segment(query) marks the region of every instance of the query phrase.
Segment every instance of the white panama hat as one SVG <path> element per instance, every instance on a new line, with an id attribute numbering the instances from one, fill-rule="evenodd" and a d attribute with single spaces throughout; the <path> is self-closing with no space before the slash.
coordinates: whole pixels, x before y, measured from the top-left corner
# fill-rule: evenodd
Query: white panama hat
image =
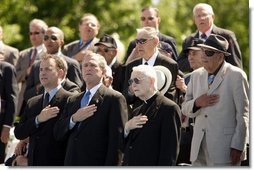
<path id="1" fill-rule="evenodd" d="M 159 91 L 164 95 L 166 93 L 170 86 L 172 81 L 172 75 L 169 69 L 163 66 L 159 65 L 155 66 L 154 67 L 155 71 L 156 69 L 157 81 L 157 86 Z"/>

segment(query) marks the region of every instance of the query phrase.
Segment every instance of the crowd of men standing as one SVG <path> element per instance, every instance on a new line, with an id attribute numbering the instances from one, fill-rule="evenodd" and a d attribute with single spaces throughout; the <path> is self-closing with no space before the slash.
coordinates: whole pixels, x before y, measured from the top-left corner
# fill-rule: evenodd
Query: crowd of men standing
<path id="1" fill-rule="evenodd" d="M 242 61 L 241 52 L 235 35 L 232 31 L 220 28 L 214 24 L 215 15 L 210 4 L 200 3 L 193 8 L 193 17 L 197 30 L 183 41 L 182 50 L 178 55 L 175 39 L 158 31 L 161 20 L 158 9 L 150 6 L 142 8 L 140 16 L 142 26 L 137 29 L 136 39 L 130 42 L 123 64 L 118 60 L 119 46 L 114 38 L 106 33 L 101 38 L 97 38 L 101 26 L 96 16 L 89 13 L 84 14 L 79 23 L 80 39 L 65 45 L 64 38 L 64 32 L 56 26 L 48 26 L 42 19 L 33 19 L 29 24 L 29 35 L 32 47 L 21 51 L 17 49 L 4 44 L 2 40 L 3 31 L 0 26 L 0 131 L 1 135 L 0 148 L 0 162 L 10 166 L 149 166 L 172 166 L 181 165 L 202 166 L 240 166 L 247 157 L 247 148 L 249 144 L 249 86 L 247 77 L 242 68 Z M 16 146 L 13 156 L 5 160 L 6 146 L 15 121 L 14 135 L 20 141 Z M 164 84 L 158 75 L 159 68 L 163 71 Z"/>

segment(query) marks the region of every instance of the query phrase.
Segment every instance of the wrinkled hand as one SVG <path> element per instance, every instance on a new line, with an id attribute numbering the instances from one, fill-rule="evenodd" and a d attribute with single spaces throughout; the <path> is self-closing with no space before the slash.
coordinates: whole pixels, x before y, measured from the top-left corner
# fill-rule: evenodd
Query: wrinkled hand
<path id="1" fill-rule="evenodd" d="M 182 92 L 186 93 L 187 87 L 184 81 L 184 78 L 180 77 L 182 76 L 177 75 L 176 86 L 176 87 L 182 91 Z"/>
<path id="2" fill-rule="evenodd" d="M 14 152 L 16 156 L 24 154 L 22 153 L 26 151 L 26 148 L 27 142 L 24 140 L 20 140 L 16 146 L 15 151 Z"/>
<path id="3" fill-rule="evenodd" d="M 8 127 L 3 126 L 2 128 L 1 135 L 1 140 L 3 143 L 7 143 L 9 139 L 9 134 L 10 136 L 9 131 L 10 133 L 10 128 Z"/>
<path id="4" fill-rule="evenodd" d="M 91 104 L 93 105 L 86 106 L 82 108 L 80 108 L 77 112 L 72 115 L 72 118 L 73 122 L 80 122 L 88 118 L 94 114 L 97 110 L 97 106 L 95 104 Z"/>
<path id="5" fill-rule="evenodd" d="M 230 156 L 231 160 L 231 164 L 234 165 L 235 165 L 240 162 L 240 156 L 241 158 L 242 151 L 235 149 L 231 148 Z"/>
<path id="6" fill-rule="evenodd" d="M 141 115 L 141 114 L 137 116 L 134 116 L 133 118 L 126 122 L 125 126 L 125 130 L 128 132 L 131 130 L 138 128 L 142 128 L 144 124 L 148 121 L 148 119 L 146 115 Z"/>
<path id="7" fill-rule="evenodd" d="M 198 107 L 203 107 L 212 106 L 216 104 L 218 101 L 219 103 L 219 95 L 217 94 L 212 94 L 210 95 L 204 94 L 202 95 L 195 100 L 195 105 Z"/>
<path id="8" fill-rule="evenodd" d="M 57 107 L 52 107 L 49 105 L 45 107 L 38 116 L 37 118 L 39 123 L 44 122 L 52 118 L 56 117 L 59 112 L 59 108 Z"/>

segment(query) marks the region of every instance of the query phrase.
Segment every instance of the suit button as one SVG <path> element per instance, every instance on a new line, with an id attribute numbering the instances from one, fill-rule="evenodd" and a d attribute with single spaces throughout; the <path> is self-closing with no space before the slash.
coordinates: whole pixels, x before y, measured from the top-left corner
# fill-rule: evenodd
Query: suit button
<path id="1" fill-rule="evenodd" d="M 132 149 L 134 147 L 130 146 L 129 145 L 129 149 Z"/>
<path id="2" fill-rule="evenodd" d="M 209 115 L 205 115 L 206 119 L 208 116 Z"/>

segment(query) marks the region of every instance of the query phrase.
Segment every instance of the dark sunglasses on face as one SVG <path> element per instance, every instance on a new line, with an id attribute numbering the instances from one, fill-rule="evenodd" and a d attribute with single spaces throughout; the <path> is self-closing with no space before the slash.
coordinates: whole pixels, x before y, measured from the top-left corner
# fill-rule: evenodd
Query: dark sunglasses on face
<path id="1" fill-rule="evenodd" d="M 29 35 L 39 35 L 41 33 L 39 32 L 29 32 Z"/>
<path id="2" fill-rule="evenodd" d="M 44 41 L 48 41 L 46 40 L 50 39 L 54 41 L 58 40 L 58 38 L 54 35 L 48 36 L 50 35 L 45 35 L 44 37 Z"/>
<path id="3" fill-rule="evenodd" d="M 136 44 L 144 44 L 149 40 L 154 39 L 152 38 L 148 39 L 144 39 L 140 38 L 142 39 L 137 39 L 135 40 Z"/>
<path id="4" fill-rule="evenodd" d="M 145 78 L 141 79 L 137 78 L 132 78 L 134 79 L 129 79 L 128 82 L 129 86 L 130 85 L 134 82 L 136 84 L 140 84 L 140 81 L 144 79 Z"/>
<path id="5" fill-rule="evenodd" d="M 105 51 L 103 52 L 107 53 L 111 50 L 108 48 L 100 49 L 98 48 L 96 52 L 99 53 L 97 52 Z"/>
<path id="6" fill-rule="evenodd" d="M 203 50 L 203 51 L 207 57 L 211 57 L 212 56 L 216 53 L 218 52 L 215 51 L 207 50 Z"/>

